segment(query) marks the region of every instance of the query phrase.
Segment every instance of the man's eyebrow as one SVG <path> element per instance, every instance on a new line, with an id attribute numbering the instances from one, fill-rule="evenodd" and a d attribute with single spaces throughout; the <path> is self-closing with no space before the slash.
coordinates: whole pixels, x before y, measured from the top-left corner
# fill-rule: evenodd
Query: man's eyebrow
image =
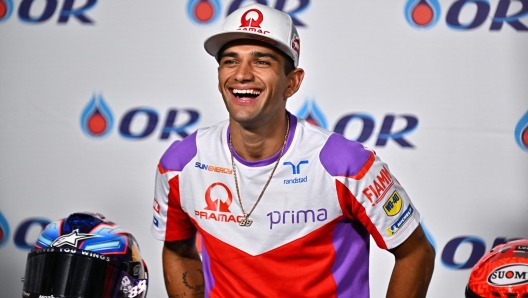
<path id="1" fill-rule="evenodd" d="M 259 57 L 268 57 L 278 62 L 279 62 L 279 60 L 276 55 L 274 55 L 271 53 L 255 51 L 254 50 L 251 54 L 252 56 Z"/>
<path id="2" fill-rule="evenodd" d="M 230 57 L 234 58 L 238 57 L 238 53 L 234 52 L 224 52 L 220 55 L 219 60 L 220 60 L 225 57 Z"/>

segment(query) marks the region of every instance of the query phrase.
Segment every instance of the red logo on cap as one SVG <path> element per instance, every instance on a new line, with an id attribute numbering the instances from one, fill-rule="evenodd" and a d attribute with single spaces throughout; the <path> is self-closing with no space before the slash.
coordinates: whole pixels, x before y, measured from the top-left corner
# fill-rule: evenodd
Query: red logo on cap
<path id="1" fill-rule="evenodd" d="M 263 14 L 257 9 L 250 9 L 243 14 L 241 18 L 241 26 L 239 27 L 251 27 L 260 28 L 260 25 L 264 18 L 263 19 Z M 252 18 L 251 16 L 248 20 L 248 14 L 252 12 L 254 12 L 258 15 L 257 19 Z"/>
<path id="2" fill-rule="evenodd" d="M 291 45 L 293 50 L 297 53 L 298 56 L 300 56 L 300 38 L 296 36 L 295 36 L 293 40 L 292 41 L 292 45 Z"/>

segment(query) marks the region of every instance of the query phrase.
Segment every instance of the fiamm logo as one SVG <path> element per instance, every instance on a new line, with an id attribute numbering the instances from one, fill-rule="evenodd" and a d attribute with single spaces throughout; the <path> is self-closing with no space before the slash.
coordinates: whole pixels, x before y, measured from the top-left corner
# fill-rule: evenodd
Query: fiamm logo
<path id="1" fill-rule="evenodd" d="M 418 117 L 408 114 L 395 114 L 389 113 L 384 116 L 380 126 L 375 145 L 377 147 L 382 147 L 386 146 L 389 140 L 392 140 L 404 148 L 414 148 L 414 145 L 410 143 L 406 137 L 414 131 L 418 125 Z M 335 125 L 333 131 L 341 134 L 347 138 L 353 140 L 363 143 L 367 142 L 374 133 L 378 119 L 367 113 L 350 113 L 342 116 Z M 307 100 L 295 115 L 306 120 L 310 123 L 326 129 L 331 129 L 327 126 L 327 122 L 321 109 L 316 105 L 315 100 Z"/>
<path id="2" fill-rule="evenodd" d="M 515 0 L 499 0 L 496 6 L 492 7 L 489 0 L 458 0 L 453 2 L 446 12 L 445 18 L 446 24 L 450 29 L 464 31 L 479 28 L 486 20 L 491 19 L 490 31 L 498 31 L 502 29 L 504 24 L 517 31 L 528 31 L 528 27 L 521 20 L 528 15 L 528 1 L 523 0 L 519 1 Z M 407 21 L 412 27 L 419 29 L 427 29 L 435 26 L 439 19 L 441 12 L 440 3 L 436 0 L 408 0 L 405 5 L 404 14 Z"/>
<path id="3" fill-rule="evenodd" d="M 45 22 L 51 19 L 57 13 L 57 23 L 64 24 L 68 22 L 71 18 L 75 18 L 82 24 L 92 24 L 95 22 L 88 16 L 87 12 L 95 7 L 97 0 L 63 0 L 60 5 L 58 0 L 46 0 L 42 1 L 30 0 L 23 0 L 19 3 L 17 11 L 20 21 L 31 24 L 36 24 Z M 14 5 L 13 0 L 0 0 L 0 22 L 7 21 L 15 8 Z"/>
<path id="4" fill-rule="evenodd" d="M 207 25 L 216 22 L 219 18 L 222 8 L 219 0 L 189 0 L 187 6 L 187 14 L 192 21 L 198 24 L 203 24 Z M 253 2 L 269 6 L 289 14 L 295 26 L 300 27 L 306 26 L 304 22 L 296 16 L 308 8 L 310 0 L 276 0 L 273 6 L 272 1 L 266 0 L 257 0 Z M 245 0 L 230 0 L 227 5 L 228 8 L 225 17 L 241 7 L 250 4 Z M 287 7 L 290 10 L 286 10 Z"/>
<path id="5" fill-rule="evenodd" d="M 517 125 L 515 129 L 515 138 L 517 143 L 521 149 L 528 152 L 528 110 L 525 115 L 521 118 Z"/>
<path id="6" fill-rule="evenodd" d="M 81 113 L 80 124 L 82 131 L 88 136 L 96 139 L 100 139 L 110 134 L 112 130 L 114 121 L 114 117 L 110 107 L 101 94 L 97 95 L 94 94 Z M 158 113 L 155 109 L 148 107 L 136 107 L 130 109 L 122 116 L 118 127 L 120 135 L 125 139 L 140 140 L 144 139 L 152 135 L 157 129 L 160 118 Z M 160 129 L 159 139 L 164 140 L 175 134 L 181 138 L 185 138 L 191 133 L 190 129 L 199 121 L 199 112 L 192 109 L 176 109 L 172 108 L 167 110 L 166 116 Z"/>

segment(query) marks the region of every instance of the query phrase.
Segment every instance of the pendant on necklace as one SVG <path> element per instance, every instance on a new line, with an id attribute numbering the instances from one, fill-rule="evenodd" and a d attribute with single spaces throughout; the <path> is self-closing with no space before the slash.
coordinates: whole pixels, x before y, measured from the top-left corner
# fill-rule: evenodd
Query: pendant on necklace
<path id="1" fill-rule="evenodd" d="M 251 225 L 253 222 L 253 220 L 248 217 L 248 214 L 244 214 L 244 219 L 241 220 L 239 224 L 240 226 L 245 227 L 243 226 L 247 227 L 251 226 Z"/>

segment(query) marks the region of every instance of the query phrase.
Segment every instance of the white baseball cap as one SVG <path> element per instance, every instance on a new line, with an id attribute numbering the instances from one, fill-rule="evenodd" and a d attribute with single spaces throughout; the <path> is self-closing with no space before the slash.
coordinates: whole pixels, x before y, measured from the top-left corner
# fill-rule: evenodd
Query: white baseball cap
<path id="1" fill-rule="evenodd" d="M 267 6 L 259 4 L 252 4 L 238 9 L 226 17 L 224 25 L 221 32 L 213 35 L 204 41 L 204 49 L 211 55 L 215 57 L 219 54 L 220 49 L 227 43 L 234 40 L 245 39 L 249 39 L 258 40 L 270 44 L 292 58 L 295 67 L 298 66 L 300 51 L 300 39 L 296 29 L 291 18 L 288 14 Z"/>

